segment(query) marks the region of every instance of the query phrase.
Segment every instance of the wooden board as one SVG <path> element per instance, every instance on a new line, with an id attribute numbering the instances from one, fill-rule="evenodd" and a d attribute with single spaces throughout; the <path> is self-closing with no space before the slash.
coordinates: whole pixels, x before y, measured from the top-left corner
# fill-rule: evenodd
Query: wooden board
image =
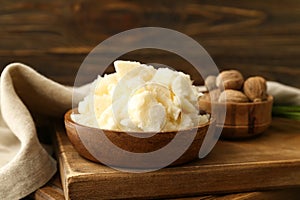
<path id="1" fill-rule="evenodd" d="M 65 197 L 68 199 L 107 198 L 111 199 L 126 198 L 157 198 L 187 196 L 193 196 L 203 194 L 210 194 L 240 192 L 254 191 L 268 189 L 276 189 L 296 186 L 300 186 L 300 125 L 296 121 L 284 119 L 275 118 L 270 128 L 261 136 L 250 140 L 236 141 L 219 141 L 211 153 L 204 159 L 193 162 L 182 166 L 163 169 L 155 172 L 147 173 L 134 174 L 117 171 L 108 167 L 91 162 L 84 159 L 79 156 L 70 143 L 62 128 L 57 128 L 56 134 L 57 140 L 57 153 L 60 166 L 60 172 L 62 179 Z"/>
<path id="2" fill-rule="evenodd" d="M 265 199 L 280 200 L 284 199 L 293 200 L 298 200 L 300 195 L 300 188 L 289 188 L 291 189 L 273 190 L 267 191 L 251 192 L 231 194 L 221 195 L 209 195 L 193 197 L 181 198 L 176 198 L 173 200 L 252 200 Z M 63 200 L 65 199 L 59 175 L 55 175 L 45 186 L 37 190 L 33 195 L 35 200 Z"/>
<path id="3" fill-rule="evenodd" d="M 64 200 L 65 198 L 63 191 L 61 182 L 60 177 L 57 173 L 46 185 L 38 189 L 38 190 L 34 192 L 34 196 L 33 194 L 35 200 Z"/>

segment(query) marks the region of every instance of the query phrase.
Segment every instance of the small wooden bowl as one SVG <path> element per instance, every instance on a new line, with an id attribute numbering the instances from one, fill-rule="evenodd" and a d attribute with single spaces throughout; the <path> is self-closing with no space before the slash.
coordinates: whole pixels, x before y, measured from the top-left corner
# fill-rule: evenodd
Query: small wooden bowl
<path id="1" fill-rule="evenodd" d="M 216 125 L 218 128 L 222 128 L 221 138 L 232 139 L 236 139 L 249 138 L 258 135 L 262 133 L 270 126 L 272 119 L 272 111 L 273 97 L 269 95 L 266 101 L 259 102 L 243 103 L 226 103 L 226 115 L 223 127 L 221 124 L 217 116 L 212 116 L 217 120 Z M 211 101 L 201 98 L 199 100 L 199 107 L 208 113 L 212 113 L 211 110 Z M 223 103 L 213 102 L 215 111 L 214 113 L 217 113 L 217 110 L 220 110 L 220 107 L 225 105 Z"/>
<path id="2" fill-rule="evenodd" d="M 168 166 L 171 166 L 183 164 L 198 158 L 199 151 L 209 126 L 215 127 L 215 120 L 211 120 L 207 123 L 195 128 L 179 131 L 163 132 L 159 132 L 155 134 L 148 132 L 133 133 L 129 134 L 125 132 L 120 131 L 106 130 L 84 126 L 73 121 L 71 117 L 71 113 L 78 113 L 76 109 L 67 111 L 64 118 L 67 135 L 74 147 L 80 155 L 92 161 L 101 163 L 97 158 L 101 157 L 101 159 L 106 160 L 110 166 L 126 168 L 137 168 L 136 163 L 132 160 L 124 160 L 121 154 L 116 157 L 111 157 L 111 153 L 112 149 L 108 148 L 102 149 L 102 152 L 98 151 L 98 146 L 105 146 L 103 138 L 100 133 L 104 133 L 107 138 L 116 146 L 125 151 L 137 153 L 146 153 L 155 151 L 165 146 L 174 138 L 176 134 L 183 134 L 182 137 L 188 137 L 193 131 L 197 131 L 196 135 L 192 143 L 184 153 L 176 160 Z M 146 169 L 157 168 L 156 163 L 151 162 L 147 163 L 140 163 L 138 168 Z M 143 138 L 131 136 L 138 134 L 151 134 L 151 137 Z M 98 154 L 95 159 L 94 154 Z M 84 136 L 84 142 L 82 140 Z"/>

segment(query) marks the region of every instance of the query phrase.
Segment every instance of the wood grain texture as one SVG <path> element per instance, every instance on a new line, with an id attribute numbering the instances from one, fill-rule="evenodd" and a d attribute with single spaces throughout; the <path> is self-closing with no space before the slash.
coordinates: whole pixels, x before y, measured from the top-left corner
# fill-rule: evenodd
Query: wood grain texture
<path id="1" fill-rule="evenodd" d="M 197 197 L 183 198 L 175 199 L 178 200 L 271 200 L 269 199 L 276 200 L 280 200 L 284 199 L 295 200 L 299 199 L 299 197 L 300 193 L 299 188 L 294 188 L 292 189 L 273 190 L 267 191 L 251 192 L 241 193 L 222 195 L 213 195 Z"/>
<path id="2" fill-rule="evenodd" d="M 46 185 L 40 188 L 36 191 L 34 192 L 34 196 L 33 194 L 35 200 L 63 200 L 65 199 L 60 178 L 58 174 L 56 174 Z"/>
<path id="3" fill-rule="evenodd" d="M 68 140 L 63 129 L 58 129 L 56 134 L 57 140 L 57 152 L 65 195 L 67 199 L 106 198 L 114 199 L 121 198 L 160 198 L 184 196 L 193 196 L 203 194 L 209 194 L 256 191 L 263 189 L 283 189 L 289 187 L 300 186 L 300 149 L 299 145 L 300 139 L 300 125 L 291 120 L 275 118 L 271 126 L 265 134 L 251 140 L 244 140 L 232 142 L 228 141 L 219 141 L 214 149 L 205 159 L 197 161 L 178 167 L 172 167 L 149 173 L 132 174 L 118 171 L 86 160 L 79 156 Z"/>
<path id="4" fill-rule="evenodd" d="M 294 0 L 280 1 L 276 0 L 262 1 L 257 0 L 238 2 L 231 0 L 223 1 L 219 0 L 187 1 L 178 1 L 164 0 L 156 2 L 143 0 L 124 1 L 120 0 L 105 1 L 101 0 L 42 1 L 36 0 L 24 1 L 14 0 L 10 1 L 1 1 L 0 16 L 1 31 L 0 50 L 0 68 L 11 62 L 17 61 L 27 63 L 50 78 L 65 84 L 72 84 L 76 73 L 81 63 L 90 50 L 105 39 L 115 34 L 128 29 L 145 26 L 155 26 L 175 29 L 190 36 L 204 46 L 221 69 L 235 68 L 241 70 L 245 76 L 256 75 L 261 75 L 270 80 L 275 80 L 299 87 L 300 63 L 300 28 L 299 24 L 300 16 L 300 1 Z M 154 51 L 142 51 L 123 56 L 125 58 L 139 60 L 145 62 L 157 62 L 167 64 L 177 69 L 186 68 L 187 63 L 174 55 L 158 53 Z M 202 82 L 201 78 L 195 77 L 198 83 Z"/>
<path id="5" fill-rule="evenodd" d="M 195 197 L 190 197 L 176 198 L 173 200 L 260 200 L 265 199 L 280 200 L 284 199 L 295 200 L 299 199 L 300 192 L 300 188 L 288 188 L 290 189 L 275 190 L 252 192 L 240 193 L 220 195 L 207 195 Z M 36 191 L 33 195 L 35 200 L 63 200 L 65 199 L 62 188 L 59 175 L 55 175 L 55 177 L 49 181 L 46 185 Z"/>
<path id="6" fill-rule="evenodd" d="M 204 98 L 200 98 L 199 103 L 199 108 L 207 112 L 208 113 L 212 113 L 212 117 L 216 119 L 217 127 L 222 127 L 221 137 L 229 139 L 238 139 L 254 137 L 258 135 L 263 133 L 270 125 L 272 120 L 272 113 L 273 97 L 269 95 L 267 101 L 245 103 L 229 102 L 225 104 L 217 102 L 212 102 L 208 98 L 209 93 L 206 93 Z M 226 112 L 224 121 L 220 120 L 223 114 L 219 111 L 225 108 L 226 105 Z"/>

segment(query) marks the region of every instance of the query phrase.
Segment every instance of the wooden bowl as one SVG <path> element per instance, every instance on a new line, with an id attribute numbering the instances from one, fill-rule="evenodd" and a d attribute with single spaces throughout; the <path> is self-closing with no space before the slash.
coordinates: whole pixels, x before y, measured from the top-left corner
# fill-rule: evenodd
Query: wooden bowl
<path id="1" fill-rule="evenodd" d="M 185 152 L 176 160 L 168 165 L 170 166 L 179 165 L 197 159 L 201 145 L 210 125 L 213 129 L 215 126 L 215 120 L 211 120 L 207 123 L 195 128 L 180 131 L 160 132 L 157 133 L 143 132 L 136 133 L 132 132 L 130 134 L 120 131 L 106 130 L 84 126 L 73 121 L 71 117 L 71 113 L 77 113 L 77 108 L 67 111 L 64 118 L 67 135 L 74 147 L 80 155 L 92 161 L 97 162 L 116 167 L 129 168 L 137 168 L 135 160 L 126 160 L 121 154 L 112 158 L 111 154 L 112 148 L 108 147 L 104 147 L 105 146 L 102 133 L 116 146 L 125 151 L 137 153 L 146 153 L 155 151 L 165 146 L 174 138 L 176 134 L 180 134 L 184 138 L 189 137 L 193 130 L 196 134 L 191 144 Z M 138 168 L 154 168 L 158 167 L 156 163 L 150 162 L 139 163 Z M 135 137 L 131 135 L 148 134 L 153 136 L 145 138 Z M 106 163 L 100 162 L 105 159 Z M 99 146 L 103 147 L 100 151 Z"/>
<path id="2" fill-rule="evenodd" d="M 272 119 L 272 111 L 273 97 L 269 95 L 266 101 L 259 102 L 239 103 L 226 103 L 226 116 L 221 135 L 221 138 L 234 139 L 249 138 L 258 135 L 262 133 L 270 126 Z M 200 97 L 199 104 L 200 108 L 208 113 L 212 113 L 211 106 L 211 101 L 201 98 Z M 219 118 L 217 115 L 217 110 L 222 106 L 224 106 L 224 103 L 213 102 L 216 115 L 212 116 L 217 120 L 216 125 L 218 128 L 222 128 Z"/>

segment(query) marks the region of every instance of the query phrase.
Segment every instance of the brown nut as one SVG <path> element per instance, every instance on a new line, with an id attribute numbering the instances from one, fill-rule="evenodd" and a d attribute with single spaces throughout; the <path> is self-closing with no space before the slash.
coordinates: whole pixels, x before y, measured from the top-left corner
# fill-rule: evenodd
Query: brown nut
<path id="1" fill-rule="evenodd" d="M 267 98 L 267 88 L 266 81 L 263 77 L 257 76 L 253 77 L 251 77 L 247 79 L 244 83 L 244 85 L 243 90 L 246 96 L 252 101 L 253 101 L 256 99 L 266 100 Z"/>
<path id="2" fill-rule="evenodd" d="M 200 97 L 202 100 L 209 101 L 211 100 L 209 93 L 206 93 L 201 96 Z"/>
<path id="3" fill-rule="evenodd" d="M 217 88 L 216 83 L 216 76 L 211 75 L 209 76 L 205 79 L 205 85 L 207 89 L 211 91 L 212 90 Z"/>
<path id="4" fill-rule="evenodd" d="M 240 103 L 249 102 L 249 100 L 247 96 L 243 93 L 239 91 L 235 90 L 234 90 L 228 89 L 230 90 L 225 90 L 221 93 L 219 98 L 219 102 L 231 102 Z"/>
<path id="5" fill-rule="evenodd" d="M 262 99 L 258 98 L 257 98 L 252 101 L 256 103 L 262 102 Z"/>
<path id="6" fill-rule="evenodd" d="M 216 83 L 217 87 L 218 87 L 223 90 L 222 86 L 222 82 L 223 82 L 224 90 L 228 89 L 239 90 L 242 88 L 244 81 L 244 79 L 242 75 L 239 71 L 235 70 L 227 70 L 229 71 L 224 71 L 219 74 L 216 79 Z"/>

